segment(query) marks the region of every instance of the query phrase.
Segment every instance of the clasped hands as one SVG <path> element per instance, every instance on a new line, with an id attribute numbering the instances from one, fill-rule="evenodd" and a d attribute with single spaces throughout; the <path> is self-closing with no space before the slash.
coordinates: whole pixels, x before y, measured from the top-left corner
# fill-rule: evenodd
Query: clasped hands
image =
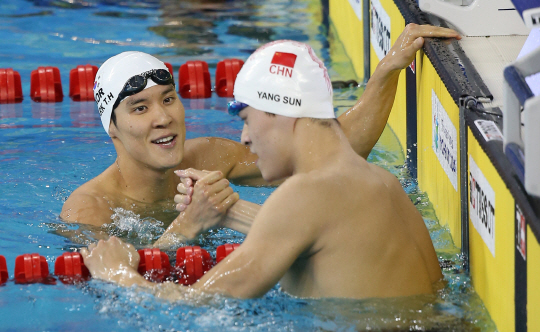
<path id="1" fill-rule="evenodd" d="M 191 169 L 182 170 L 174 172 L 180 177 L 180 182 L 177 187 L 178 193 L 174 198 L 176 209 L 181 213 L 171 224 L 160 239 L 154 243 L 154 247 L 170 247 L 178 244 L 179 240 L 191 240 L 208 229 L 219 226 L 225 218 L 228 209 L 239 200 L 239 195 L 232 190 L 227 179 L 218 171 L 213 172 Z M 94 278 L 110 281 L 126 286 L 135 284 L 148 286 L 148 282 L 137 273 L 137 267 L 140 259 L 139 255 L 133 245 L 124 242 L 114 236 L 106 241 L 101 240 L 81 250 L 81 255 Z"/>
<path id="2" fill-rule="evenodd" d="M 227 210 L 239 200 L 239 196 L 229 185 L 229 181 L 225 179 L 222 172 L 218 171 L 213 172 L 190 169 L 174 171 L 180 178 L 180 182 L 177 187 L 178 193 L 174 198 L 176 205 L 176 209 L 181 213 L 171 224 L 164 233 L 162 237 L 153 245 L 157 247 L 170 246 L 171 239 L 176 239 L 180 236 L 186 238 L 183 240 L 190 240 L 209 229 L 220 226 L 226 216 Z"/>

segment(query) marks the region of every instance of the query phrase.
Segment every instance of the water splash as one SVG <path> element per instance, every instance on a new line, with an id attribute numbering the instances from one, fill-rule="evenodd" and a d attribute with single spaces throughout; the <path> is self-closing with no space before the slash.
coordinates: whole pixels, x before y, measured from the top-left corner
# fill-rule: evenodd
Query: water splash
<path id="1" fill-rule="evenodd" d="M 106 229 L 107 233 L 112 236 L 113 235 L 123 239 L 127 239 L 131 243 L 138 245 L 147 245 L 151 244 L 161 236 L 165 230 L 163 222 L 151 217 L 142 218 L 137 214 L 132 211 L 126 210 L 122 208 L 115 208 L 112 216 L 111 217 L 112 222 L 108 224 L 103 225 L 102 228 Z"/>

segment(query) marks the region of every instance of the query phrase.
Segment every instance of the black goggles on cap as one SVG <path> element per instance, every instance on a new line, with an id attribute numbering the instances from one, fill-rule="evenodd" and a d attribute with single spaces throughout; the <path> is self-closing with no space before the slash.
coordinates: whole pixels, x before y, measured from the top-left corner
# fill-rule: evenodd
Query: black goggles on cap
<path id="1" fill-rule="evenodd" d="M 138 93 L 145 89 L 149 77 L 154 82 L 159 85 L 167 85 L 171 84 L 175 86 L 173 77 L 168 70 L 162 69 L 154 69 L 138 75 L 136 75 L 127 80 L 124 86 L 120 92 L 113 106 L 112 110 L 116 109 L 123 99 L 130 96 Z"/>

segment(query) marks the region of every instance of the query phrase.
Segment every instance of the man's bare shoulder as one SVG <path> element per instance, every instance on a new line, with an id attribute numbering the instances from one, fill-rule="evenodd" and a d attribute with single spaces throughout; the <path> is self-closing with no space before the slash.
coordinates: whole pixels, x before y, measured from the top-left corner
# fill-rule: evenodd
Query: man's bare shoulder
<path id="1" fill-rule="evenodd" d="M 352 221 L 356 222 L 365 215 L 365 211 L 378 212 L 374 207 L 384 206 L 390 203 L 392 195 L 406 195 L 399 181 L 393 174 L 378 166 L 364 162 L 354 163 L 347 166 L 329 167 L 293 176 L 275 191 L 284 197 L 284 201 L 290 200 L 293 205 L 304 203 L 313 213 L 313 218 L 320 219 L 323 223 L 333 211 L 340 211 L 343 222 L 347 222 L 347 216 Z"/>
<path id="2" fill-rule="evenodd" d="M 261 178 L 261 174 L 255 163 L 257 159 L 256 155 L 251 153 L 248 146 L 242 144 L 228 139 L 213 137 L 202 137 L 185 141 L 185 154 L 179 169 L 193 168 L 197 169 L 215 171 L 221 171 L 224 176 L 236 184 L 243 185 L 268 185 L 268 183 Z"/>
<path id="3" fill-rule="evenodd" d="M 110 199 L 114 196 L 111 190 L 111 186 L 104 185 L 112 182 L 108 180 L 107 170 L 97 177 L 87 182 L 72 192 L 64 204 L 60 216 L 64 221 L 81 223 L 99 226 L 110 221 L 110 217 L 112 213 Z"/>
<path id="4" fill-rule="evenodd" d="M 395 192 L 401 194 L 406 194 L 398 178 L 393 174 L 387 170 L 379 166 L 373 164 L 369 164 L 370 171 L 371 171 L 378 181 L 378 185 L 382 185 L 392 192 Z"/>
<path id="5" fill-rule="evenodd" d="M 316 188 L 306 175 L 294 175 L 281 184 L 267 199 L 257 214 L 246 240 L 250 239 L 249 243 L 257 246 L 268 242 L 284 244 L 287 243 L 296 248 L 301 246 L 303 252 L 312 246 L 315 241 L 320 237 L 321 224 L 325 219 L 322 212 L 325 204 L 318 204 L 322 195 L 312 189 Z"/>
<path id="6" fill-rule="evenodd" d="M 325 209 L 326 206 L 332 203 L 325 199 L 327 190 L 326 186 L 330 184 L 326 179 L 322 179 L 311 174 L 298 174 L 290 177 L 276 189 L 263 205 L 262 209 L 273 211 L 279 208 L 279 213 L 286 214 L 290 216 L 297 215 L 314 218 L 320 215 L 320 211 Z"/>
<path id="7" fill-rule="evenodd" d="M 215 137 L 198 137 L 200 138 L 189 139 L 185 141 L 185 155 L 181 165 L 182 168 L 186 168 L 190 167 L 198 169 L 204 169 L 213 170 L 210 167 L 215 165 L 215 160 L 222 160 L 226 161 L 235 155 L 230 153 L 239 150 L 244 150 L 245 148 L 239 143 L 228 139 Z"/>
<path id="8" fill-rule="evenodd" d="M 186 152 L 192 152 L 201 150 L 204 151 L 214 152 L 221 149 L 226 148 L 241 148 L 244 146 L 240 143 L 229 139 L 217 137 L 198 137 L 200 138 L 186 139 L 184 147 L 185 145 Z"/>
<path id="9" fill-rule="evenodd" d="M 241 146 L 241 143 L 226 138 L 216 137 L 200 137 L 196 138 L 188 139 L 185 142 L 185 146 L 188 147 L 188 146 L 193 147 L 201 146 L 211 144 L 209 145 L 219 144 L 217 145 L 224 144 L 240 144 Z"/>

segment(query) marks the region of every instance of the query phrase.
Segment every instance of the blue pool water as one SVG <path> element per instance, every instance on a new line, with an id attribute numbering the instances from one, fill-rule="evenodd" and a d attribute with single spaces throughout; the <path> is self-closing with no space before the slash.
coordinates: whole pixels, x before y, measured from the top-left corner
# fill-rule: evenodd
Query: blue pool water
<path id="1" fill-rule="evenodd" d="M 0 68 L 12 67 L 21 74 L 25 99 L 22 104 L 0 105 L 0 254 L 6 257 L 11 279 L 16 255 L 36 252 L 46 257 L 51 270 L 57 256 L 85 245 L 92 239 L 92 229 L 62 223 L 58 218 L 63 202 L 75 188 L 101 172 L 115 160 L 114 148 L 102 128 L 93 103 L 75 103 L 66 96 L 62 103 L 40 104 L 32 102 L 29 97 L 31 71 L 42 65 L 57 66 L 61 71 L 64 93 L 68 93 L 69 71 L 79 64 L 99 65 L 109 57 L 125 50 L 138 50 L 154 54 L 173 65 L 176 76 L 179 65 L 189 60 L 206 60 L 213 75 L 217 61 L 233 57 L 244 59 L 259 45 L 270 40 L 286 38 L 309 42 L 327 65 L 333 80 L 356 79 L 338 41 L 322 22 L 319 1 L 311 0 L 290 2 L 285 0 L 257 1 L 105 1 L 15 0 L 0 3 Z M 194 300 L 182 299 L 174 303 L 164 302 L 144 293 L 93 280 L 83 285 L 16 285 L 12 280 L 0 287 L 0 331 L 140 330 L 157 331 L 208 331 L 212 330 L 251 331 L 346 331 L 392 329 L 400 330 L 493 331 L 495 327 L 463 268 L 463 263 L 447 229 L 439 225 L 428 199 L 407 175 L 402 154 L 391 131 L 386 130 L 368 160 L 393 172 L 423 215 L 442 263 L 447 285 L 438 295 L 395 299 L 344 300 L 340 299 L 311 300 L 289 297 L 276 287 L 261 299 L 239 300 L 215 296 Z M 185 100 L 188 137 L 216 136 L 239 140 L 242 122 L 227 115 L 224 109 L 227 99 L 214 97 L 207 100 Z M 158 220 L 141 220 L 126 211 L 117 211 L 115 225 L 108 230 L 140 245 L 152 242 L 163 230 Z M 217 245 L 242 241 L 243 235 L 220 229 L 200 239 L 201 245 L 213 254 Z M 335 91 L 335 102 L 340 112 L 352 105 L 361 93 L 361 89 L 344 89 Z M 261 204 L 274 189 L 268 188 L 235 187 L 244 199 Z"/>

